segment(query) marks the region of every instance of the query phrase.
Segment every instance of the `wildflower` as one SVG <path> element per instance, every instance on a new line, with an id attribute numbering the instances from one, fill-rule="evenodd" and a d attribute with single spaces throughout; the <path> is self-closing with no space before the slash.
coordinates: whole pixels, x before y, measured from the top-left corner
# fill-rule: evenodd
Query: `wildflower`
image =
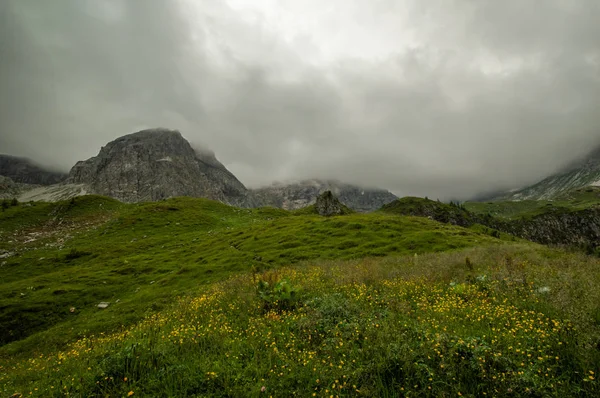
<path id="1" fill-rule="evenodd" d="M 264 386 L 262 386 L 260 390 L 263 394 L 266 390 L 266 387 Z"/>
<path id="2" fill-rule="evenodd" d="M 134 395 L 134 391 L 129 391 L 127 395 L 128 397 Z"/>

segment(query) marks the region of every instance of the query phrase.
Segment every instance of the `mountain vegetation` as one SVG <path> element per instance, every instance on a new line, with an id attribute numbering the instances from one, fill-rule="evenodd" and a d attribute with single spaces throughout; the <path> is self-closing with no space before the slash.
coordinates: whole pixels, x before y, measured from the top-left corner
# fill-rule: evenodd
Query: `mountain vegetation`
<path id="1" fill-rule="evenodd" d="M 460 226 L 461 220 L 472 222 L 479 216 L 456 204 L 448 205 L 417 198 L 406 198 L 375 213 L 323 217 L 308 209 L 293 212 L 272 208 L 243 209 L 200 198 L 176 198 L 154 202 L 127 204 L 102 196 L 86 196 L 55 203 L 17 203 L 0 214 L 0 345 L 0 392 L 7 396 L 479 396 L 596 396 L 600 391 L 596 379 L 600 357 L 600 262 L 594 257 L 531 243 L 505 233 L 493 234 L 483 225 Z"/>
<path id="2" fill-rule="evenodd" d="M 593 178 L 594 159 L 575 165 L 563 176 L 538 186 L 549 195 L 519 194 L 504 201 L 449 203 L 414 197 L 397 198 L 386 190 L 366 189 L 333 181 L 312 180 L 249 190 L 208 151 L 195 149 L 175 130 L 152 129 L 125 136 L 105 145 L 97 156 L 75 165 L 66 180 L 55 184 L 43 170 L 34 170 L 42 180 L 31 179 L 31 168 L 3 167 L 22 171 L 0 178 L 0 272 L 0 395 L 9 397 L 254 396 L 365 396 L 472 396 L 599 396 L 600 358 L 600 186 L 578 186 Z"/>
<path id="3" fill-rule="evenodd" d="M 571 201 L 565 200 L 556 204 L 551 203 L 513 202 L 491 202 L 486 204 L 474 203 L 460 204 L 456 203 L 446 204 L 426 199 L 409 197 L 400 199 L 382 207 L 381 211 L 387 213 L 426 217 L 441 222 L 482 230 L 495 237 L 499 237 L 504 233 L 512 236 L 544 244 L 582 249 L 588 253 L 600 255 L 600 209 L 597 196 L 593 193 L 599 191 L 586 189 L 585 193 L 579 192 L 572 194 L 578 199 Z"/>

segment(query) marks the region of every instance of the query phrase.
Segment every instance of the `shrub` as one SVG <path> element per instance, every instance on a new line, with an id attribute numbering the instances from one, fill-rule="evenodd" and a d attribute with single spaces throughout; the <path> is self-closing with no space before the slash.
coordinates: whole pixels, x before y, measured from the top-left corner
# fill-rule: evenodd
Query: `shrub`
<path id="1" fill-rule="evenodd" d="M 266 310 L 288 310 L 296 308 L 299 302 L 299 295 L 298 289 L 290 284 L 286 279 L 280 280 L 277 273 L 265 273 L 259 280 L 257 286 L 257 294 L 263 304 L 263 308 Z"/>

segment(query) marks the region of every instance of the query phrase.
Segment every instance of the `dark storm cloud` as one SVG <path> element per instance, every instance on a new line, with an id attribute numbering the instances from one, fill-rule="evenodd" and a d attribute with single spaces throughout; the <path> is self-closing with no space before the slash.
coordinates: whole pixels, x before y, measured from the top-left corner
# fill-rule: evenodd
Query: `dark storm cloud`
<path id="1" fill-rule="evenodd" d="M 221 1 L 187 2 L 106 0 L 10 1 L 0 3 L 0 151 L 28 156 L 66 169 L 76 161 L 94 155 L 107 141 L 144 127 L 159 126 L 177 128 L 195 144 L 206 144 L 247 186 L 262 185 L 274 180 L 309 178 L 335 178 L 360 184 L 387 188 L 400 195 L 416 194 L 442 198 L 465 197 L 484 191 L 514 187 L 540 179 L 600 143 L 600 4 L 596 1 L 413 1 L 399 2 L 374 1 L 332 2 L 340 6 L 338 19 L 327 29 L 290 39 L 263 15 L 248 14 Z M 370 42 L 362 35 L 379 29 L 386 32 Z M 351 10 L 355 24 L 344 24 L 344 10 Z M 362 57 L 354 55 L 364 49 L 376 55 Z M 284 5 L 310 4 L 290 1 Z M 400 46 L 404 37 L 413 38 Z"/>
<path id="2" fill-rule="evenodd" d="M 109 0 L 104 2 L 58 0 L 54 1 L 15 1 L 3 2 L 3 22 L 0 34 L 2 54 L 11 54 L 0 61 L 2 89 L 1 139 L 0 148 L 4 151 L 21 152 L 46 162 L 68 168 L 75 160 L 94 154 L 108 140 L 132 131 L 134 127 L 171 122 L 180 115 L 193 124 L 203 112 L 196 94 L 182 77 L 183 69 L 190 66 L 185 53 L 188 43 L 187 30 L 177 11 L 161 1 L 147 1 L 145 7 L 136 7 L 134 2 Z"/>

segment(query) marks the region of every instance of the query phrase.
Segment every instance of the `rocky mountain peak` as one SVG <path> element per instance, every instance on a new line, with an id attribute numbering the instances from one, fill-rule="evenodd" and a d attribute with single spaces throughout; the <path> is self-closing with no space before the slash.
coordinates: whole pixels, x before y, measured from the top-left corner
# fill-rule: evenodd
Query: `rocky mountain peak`
<path id="1" fill-rule="evenodd" d="M 122 136 L 102 147 L 98 156 L 107 159 L 113 157 L 134 155 L 143 157 L 148 159 L 157 160 L 175 157 L 184 157 L 195 158 L 195 152 L 187 141 L 183 137 L 179 131 L 160 128 L 149 129 Z"/>
<path id="2" fill-rule="evenodd" d="M 68 182 L 74 184 L 87 184 L 91 192 L 112 197 L 125 202 L 153 201 L 176 196 L 204 197 L 232 204 L 240 204 L 245 201 L 246 187 L 232 174 L 208 151 L 201 152 L 195 151 L 179 131 L 159 128 L 141 131 L 120 137 L 102 147 L 98 155 L 85 161 L 78 162 L 71 170 Z"/>

